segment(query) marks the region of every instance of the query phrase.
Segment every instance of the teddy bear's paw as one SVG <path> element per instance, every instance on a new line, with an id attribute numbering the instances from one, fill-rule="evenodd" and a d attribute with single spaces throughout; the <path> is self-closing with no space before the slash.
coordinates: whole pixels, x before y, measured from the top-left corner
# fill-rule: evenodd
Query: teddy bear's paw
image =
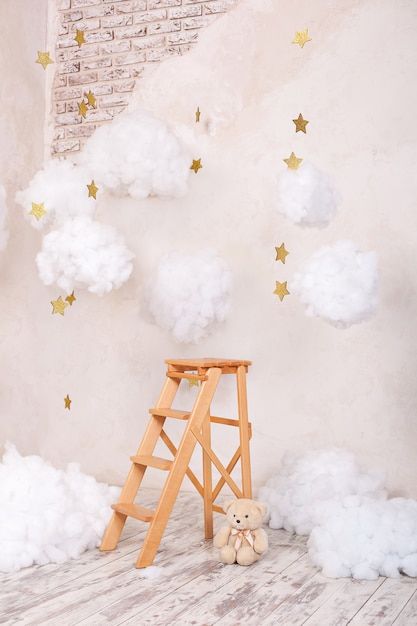
<path id="1" fill-rule="evenodd" d="M 237 561 L 240 565 L 245 566 L 251 565 L 253 562 L 257 560 L 257 556 L 254 551 L 250 546 L 244 546 L 239 549 L 237 553 Z"/>
<path id="2" fill-rule="evenodd" d="M 236 559 L 236 553 L 235 549 L 231 546 L 230 545 L 226 545 L 221 549 L 220 554 L 220 558 L 221 562 L 227 564 L 231 564 L 235 563 Z"/>

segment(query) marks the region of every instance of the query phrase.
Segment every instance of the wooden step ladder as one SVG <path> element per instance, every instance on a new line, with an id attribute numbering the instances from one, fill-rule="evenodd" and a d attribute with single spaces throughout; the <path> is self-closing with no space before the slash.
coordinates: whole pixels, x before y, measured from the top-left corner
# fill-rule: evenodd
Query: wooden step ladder
<path id="1" fill-rule="evenodd" d="M 204 500 L 205 538 L 213 538 L 213 511 L 223 513 L 222 509 L 214 503 L 226 482 L 237 497 L 252 498 L 249 442 L 251 435 L 251 425 L 248 420 L 246 385 L 246 374 L 251 361 L 219 359 L 172 360 L 167 359 L 166 381 L 155 408 L 150 409 L 151 418 L 136 455 L 131 457 L 132 465 L 117 504 L 112 505 L 114 512 L 101 543 L 100 550 L 106 551 L 115 549 L 128 516 L 150 523 L 149 528 L 135 566 L 141 568 L 152 564 L 184 477 L 186 474 Z M 235 374 L 237 379 L 238 419 L 211 416 L 210 406 L 220 378 L 222 374 Z M 239 428 L 240 444 L 226 468 L 211 449 L 211 422 Z M 154 511 L 134 502 L 147 467 L 152 467 L 168 472 L 158 503 Z M 199 392 L 191 411 L 180 411 L 171 408 L 182 380 L 197 381 L 200 385 Z M 167 418 L 185 420 L 186 426 L 177 449 L 164 430 L 164 423 Z M 203 485 L 188 466 L 197 441 L 203 449 Z M 173 456 L 173 460 L 163 459 L 152 454 L 160 437 Z M 240 489 L 230 475 L 240 458 L 241 464 L 242 488 Z M 220 473 L 220 479 L 212 489 L 212 463 Z"/>

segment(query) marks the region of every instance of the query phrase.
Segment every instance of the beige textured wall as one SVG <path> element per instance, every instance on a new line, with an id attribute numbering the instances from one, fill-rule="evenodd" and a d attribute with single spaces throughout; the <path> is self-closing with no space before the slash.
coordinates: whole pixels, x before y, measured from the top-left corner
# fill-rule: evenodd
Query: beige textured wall
<path id="1" fill-rule="evenodd" d="M 128 457 L 135 449 L 164 375 L 164 356 L 224 356 L 252 358 L 254 363 L 249 378 L 249 402 L 254 426 L 253 471 L 257 485 L 276 468 L 284 450 L 335 444 L 352 448 L 366 464 L 386 468 L 392 490 L 415 496 L 417 421 L 415 317 L 417 308 L 415 270 L 417 217 L 416 132 L 412 119 L 417 103 L 414 80 L 417 52 L 414 35 L 417 25 L 416 6 L 414 0 L 365 0 L 273 2 L 270 14 L 250 13 L 246 1 L 207 28 L 197 48 L 182 58 L 161 63 L 153 79 L 170 98 L 147 97 L 146 80 L 140 96 L 162 116 L 176 122 L 188 120 L 197 100 L 203 112 L 218 98 L 227 103 L 226 75 L 243 107 L 241 114 L 232 113 L 231 124 L 202 145 L 204 169 L 190 180 L 190 194 L 179 201 L 150 200 L 140 203 L 110 198 L 100 206 L 100 218 L 119 227 L 137 256 L 133 278 L 120 290 L 100 299 L 80 292 L 77 304 L 65 318 L 50 315 L 50 301 L 59 291 L 40 285 L 33 262 L 40 239 L 17 214 L 12 223 L 12 241 L 2 260 L 1 322 L 3 365 L 0 405 L 2 420 L 0 442 L 9 437 L 25 452 L 39 452 L 59 465 L 78 459 L 83 469 L 109 481 L 121 481 L 126 473 Z M 235 275 L 233 314 L 217 333 L 196 347 L 179 346 L 143 318 L 141 295 L 144 281 L 162 253 L 171 248 L 197 249 L 202 245 L 215 245 L 229 262 Z M 299 302 L 290 296 L 281 306 L 272 295 L 275 280 L 289 279 L 317 247 L 346 236 L 379 254 L 381 277 L 381 304 L 373 320 L 342 332 L 306 316 Z M 333 175 L 344 199 L 338 216 L 326 230 L 307 230 L 291 225 L 274 210 L 274 178 L 292 149 Z M 17 27 L 9 29 L 22 74 L 40 94 L 29 104 L 34 126 L 42 99 L 38 75 L 26 61 L 16 39 Z M 30 139 L 30 153 L 21 127 L 17 129 L 26 155 L 16 179 L 25 181 L 39 156 L 40 133 Z M 230 381 L 220 393 L 215 413 L 225 415 L 235 399 Z M 290 44 L 295 30 L 309 26 L 313 41 L 302 50 Z M 222 459 L 234 452 L 233 432 L 215 438 Z M 310 122 L 308 136 L 295 135 L 291 119 L 301 111 Z M 274 263 L 274 246 L 284 240 L 290 252 L 285 268 Z M 187 408 L 195 391 L 185 389 L 178 406 Z M 63 410 L 63 398 L 67 392 L 74 398 L 71 413 Z M 228 19 L 229 39 L 221 31 L 221 21 Z M 246 40 L 240 56 L 235 53 L 240 40 Z M 10 104 L 11 126 L 17 122 Z M 210 74 L 203 55 L 210 55 Z M 213 80 L 219 91 L 206 88 Z M 156 472 L 147 483 L 156 484 Z"/>

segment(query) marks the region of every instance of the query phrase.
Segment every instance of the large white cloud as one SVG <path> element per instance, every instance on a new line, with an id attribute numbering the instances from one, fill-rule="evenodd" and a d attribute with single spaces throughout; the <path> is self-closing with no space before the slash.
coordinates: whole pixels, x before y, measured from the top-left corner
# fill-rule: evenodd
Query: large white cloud
<path id="1" fill-rule="evenodd" d="M 332 245 L 320 248 L 307 262 L 302 271 L 296 274 L 290 284 L 290 291 L 297 295 L 306 306 L 307 315 L 321 317 L 332 324 L 339 327 L 347 327 L 368 319 L 375 311 L 377 304 L 377 284 L 378 280 L 377 261 L 375 252 L 361 252 L 353 241 L 338 241 Z"/>
<path id="2" fill-rule="evenodd" d="M 33 227 L 40 229 L 47 225 L 60 226 L 67 220 L 80 215 L 84 216 L 93 215 L 95 208 L 95 200 L 88 196 L 87 184 L 91 183 L 91 175 L 88 170 L 67 160 L 55 160 L 47 161 L 43 168 L 36 173 L 26 189 L 16 193 L 16 201 L 23 207 L 25 215 Z M 38 221 L 30 212 L 32 208 L 32 202 L 38 204 L 43 203 L 46 214 Z"/>
<path id="3" fill-rule="evenodd" d="M 191 156 L 186 147 L 167 125 L 143 109 L 123 113 L 114 119 L 111 124 L 99 127 L 86 143 L 79 160 L 94 173 L 94 179 L 100 184 L 119 194 L 128 194 L 136 199 L 142 199 L 152 195 L 174 197 L 185 195 L 187 188 L 187 180 L 190 170 Z"/>
<path id="4" fill-rule="evenodd" d="M 279 176 L 278 185 L 279 202 L 278 207 L 279 211 L 296 224 L 304 226 L 326 226 L 336 213 L 339 197 L 329 177 L 319 170 L 312 164 L 304 161 L 296 171 L 288 168 Z"/>
<path id="5" fill-rule="evenodd" d="M 227 316 L 230 306 L 231 273 L 226 263 L 214 250 L 204 250 L 197 254 L 185 254 L 177 252 L 171 252 L 162 258 L 155 273 L 151 278 L 147 291 L 147 298 L 149 310 L 156 324 L 162 328 L 171 331 L 176 341 L 186 343 L 197 342 L 209 334 L 215 324 L 223 321 Z"/>
<path id="6" fill-rule="evenodd" d="M 7 215 L 6 192 L 4 187 L 0 182 L 0 250 L 2 250 L 6 247 L 8 239 L 9 233 L 6 225 Z"/>
<path id="7" fill-rule="evenodd" d="M 90 292 L 101 295 L 121 286 L 129 277 L 132 271 L 132 260 L 134 256 L 127 248 L 123 238 L 113 227 L 94 221 L 88 217 L 77 217 L 66 222 L 58 229 L 50 232 L 43 238 L 42 247 L 36 258 L 40 278 L 44 284 L 49 285 L 55 283 L 62 289 L 68 292 L 75 288 L 86 287 Z"/>
<path id="8" fill-rule="evenodd" d="M 13 572 L 34 564 L 43 565 L 50 562 L 61 563 L 72 558 L 76 558 L 84 551 L 98 546 L 111 512 L 110 504 L 118 499 L 119 489 L 98 482 L 92 477 L 81 473 L 78 464 L 69 464 L 66 470 L 57 470 L 38 456 L 21 457 L 13 446 L 7 445 L 3 460 L 0 464 L 0 497 L 2 505 L 0 509 L 0 572 Z"/>

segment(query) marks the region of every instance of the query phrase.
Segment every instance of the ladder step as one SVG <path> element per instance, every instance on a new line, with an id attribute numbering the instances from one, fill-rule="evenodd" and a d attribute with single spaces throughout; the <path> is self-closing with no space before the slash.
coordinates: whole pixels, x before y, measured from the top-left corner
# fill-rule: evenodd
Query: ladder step
<path id="1" fill-rule="evenodd" d="M 117 512 L 134 518 L 146 522 L 151 522 L 154 516 L 154 511 L 143 506 L 131 503 L 117 503 L 112 505 L 112 509 Z"/>
<path id="2" fill-rule="evenodd" d="M 172 378 L 176 378 L 190 380 L 202 381 L 203 382 L 207 380 L 207 376 L 204 375 L 181 372 L 172 371 L 168 371 L 166 374 L 167 377 Z"/>
<path id="3" fill-rule="evenodd" d="M 153 467 L 158 469 L 165 470 L 170 470 L 172 466 L 172 461 L 160 457 L 149 455 L 138 455 L 130 457 L 132 461 L 136 464 Z"/>
<path id="4" fill-rule="evenodd" d="M 149 408 L 149 413 L 155 416 L 169 417 L 184 420 L 188 419 L 191 413 L 186 411 L 176 410 L 169 408 Z"/>

